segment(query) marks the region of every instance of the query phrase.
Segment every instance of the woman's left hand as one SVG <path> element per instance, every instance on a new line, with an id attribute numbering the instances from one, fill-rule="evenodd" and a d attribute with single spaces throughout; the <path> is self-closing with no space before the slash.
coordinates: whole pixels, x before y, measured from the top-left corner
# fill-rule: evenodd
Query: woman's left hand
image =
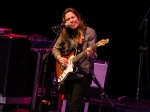
<path id="1" fill-rule="evenodd" d="M 92 58 L 96 57 L 95 56 L 95 51 L 93 51 L 93 49 L 89 47 L 86 49 L 87 56 L 88 55 Z"/>

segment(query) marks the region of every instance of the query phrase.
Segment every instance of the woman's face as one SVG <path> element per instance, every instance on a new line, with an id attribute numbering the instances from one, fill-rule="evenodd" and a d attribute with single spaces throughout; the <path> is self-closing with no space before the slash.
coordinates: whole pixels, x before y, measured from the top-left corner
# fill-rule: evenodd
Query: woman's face
<path id="1" fill-rule="evenodd" d="M 72 12 L 69 12 L 65 14 L 65 16 L 66 24 L 67 24 L 69 28 L 74 29 L 76 29 L 79 25 L 79 21 L 76 15 Z"/>

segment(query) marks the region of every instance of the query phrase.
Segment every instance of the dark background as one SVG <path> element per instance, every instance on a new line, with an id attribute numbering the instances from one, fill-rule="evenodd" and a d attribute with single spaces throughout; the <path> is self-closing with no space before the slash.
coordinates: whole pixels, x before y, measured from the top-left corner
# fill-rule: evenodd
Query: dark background
<path id="1" fill-rule="evenodd" d="M 29 2 L 25 1 L 1 2 L 1 6 L 0 11 L 1 11 L 0 22 L 0 27 L 13 28 L 13 33 L 20 34 L 24 34 L 26 35 L 34 33 L 42 35 L 46 37 L 50 40 L 55 40 L 56 35 L 51 29 L 52 26 L 59 25 L 61 22 L 61 15 L 65 8 L 70 7 L 74 8 L 83 16 L 86 21 L 88 25 L 96 30 L 98 36 L 98 40 L 105 38 L 109 38 L 110 40 L 109 44 L 103 47 L 97 48 L 98 54 L 98 60 L 106 60 L 110 61 L 109 70 L 109 77 L 106 92 L 109 94 L 113 94 L 122 96 L 123 95 L 135 97 L 136 95 L 136 90 L 138 85 L 139 65 L 143 67 L 141 75 L 140 88 L 141 96 L 146 98 L 150 96 L 149 87 L 149 75 L 146 71 L 148 67 L 146 62 L 149 62 L 149 59 L 145 57 L 148 56 L 145 51 L 142 65 L 140 63 L 139 58 L 141 53 L 139 49 L 140 46 L 144 46 L 143 42 L 145 36 L 149 47 L 149 40 L 150 36 L 149 35 L 150 31 L 149 28 L 145 34 L 145 24 L 139 29 L 145 16 L 148 11 L 149 7 L 148 2 L 144 1 L 140 2 L 118 2 L 106 1 L 104 2 L 96 0 L 88 1 L 84 1 L 72 0 L 60 1 L 56 0 L 54 1 L 48 0 L 50 1 L 41 1 Z M 148 15 L 147 17 L 148 21 L 150 18 Z M 148 27 L 150 25 L 148 22 Z"/>

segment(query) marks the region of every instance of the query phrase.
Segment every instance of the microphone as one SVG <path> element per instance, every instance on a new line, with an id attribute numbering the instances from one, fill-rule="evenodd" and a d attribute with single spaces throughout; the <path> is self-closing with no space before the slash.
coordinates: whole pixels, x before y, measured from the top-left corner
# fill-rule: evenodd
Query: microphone
<path id="1" fill-rule="evenodd" d="M 60 25 L 52 27 L 55 29 L 60 28 L 64 28 L 68 27 L 68 24 L 67 23 L 63 23 Z"/>

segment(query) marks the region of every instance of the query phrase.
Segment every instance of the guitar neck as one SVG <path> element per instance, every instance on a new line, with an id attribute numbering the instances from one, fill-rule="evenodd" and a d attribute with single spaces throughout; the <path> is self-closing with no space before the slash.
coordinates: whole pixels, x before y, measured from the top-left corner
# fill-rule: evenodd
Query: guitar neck
<path id="1" fill-rule="evenodd" d="M 109 42 L 109 39 L 103 39 L 99 41 L 95 44 L 91 46 L 89 46 L 93 49 L 95 49 L 100 46 L 103 46 Z M 74 57 L 73 58 L 72 62 L 75 63 L 81 58 L 85 55 L 87 55 L 86 50 L 83 51 Z M 77 51 L 77 50 L 76 49 L 76 51 Z"/>
<path id="2" fill-rule="evenodd" d="M 80 60 L 83 56 L 87 55 L 86 50 L 83 51 L 74 57 L 73 58 L 72 62 L 75 63 L 78 61 L 79 61 L 79 58 Z M 93 45 L 92 48 L 92 49 L 96 49 L 98 47 L 97 44 L 97 43 Z M 76 51 L 77 51 L 77 50 L 76 49 Z"/>

